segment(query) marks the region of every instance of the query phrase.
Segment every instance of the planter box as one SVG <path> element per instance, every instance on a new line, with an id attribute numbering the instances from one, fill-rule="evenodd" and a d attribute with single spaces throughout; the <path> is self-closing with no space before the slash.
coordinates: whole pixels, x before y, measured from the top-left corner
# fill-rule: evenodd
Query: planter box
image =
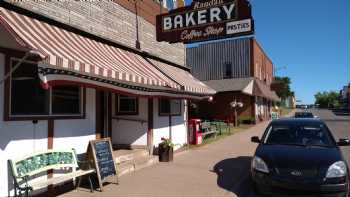
<path id="1" fill-rule="evenodd" d="M 159 162 L 168 162 L 173 161 L 173 147 L 167 146 L 169 147 L 163 147 L 160 143 L 158 147 Z"/>

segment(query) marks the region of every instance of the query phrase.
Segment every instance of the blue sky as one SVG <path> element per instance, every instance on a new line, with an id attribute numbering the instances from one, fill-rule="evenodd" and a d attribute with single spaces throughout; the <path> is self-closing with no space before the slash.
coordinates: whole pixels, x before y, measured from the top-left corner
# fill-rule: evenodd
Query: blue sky
<path id="1" fill-rule="evenodd" d="M 286 66 L 286 69 L 281 69 L 276 74 L 280 76 L 289 76 L 292 81 L 292 88 L 296 93 L 297 99 L 305 103 L 314 103 L 314 94 L 318 91 L 340 90 L 342 86 L 350 82 L 350 0 L 295 0 L 291 1 L 283 0 L 251 0 L 255 25 L 255 36 L 274 63 L 275 68 Z"/>

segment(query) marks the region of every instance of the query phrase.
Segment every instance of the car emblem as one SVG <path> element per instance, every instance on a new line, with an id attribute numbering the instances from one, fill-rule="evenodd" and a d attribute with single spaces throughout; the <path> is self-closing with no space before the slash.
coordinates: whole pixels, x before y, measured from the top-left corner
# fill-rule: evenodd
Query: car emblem
<path id="1" fill-rule="evenodd" d="M 291 175 L 296 176 L 302 176 L 302 172 L 300 171 L 293 171 L 292 170 Z"/>

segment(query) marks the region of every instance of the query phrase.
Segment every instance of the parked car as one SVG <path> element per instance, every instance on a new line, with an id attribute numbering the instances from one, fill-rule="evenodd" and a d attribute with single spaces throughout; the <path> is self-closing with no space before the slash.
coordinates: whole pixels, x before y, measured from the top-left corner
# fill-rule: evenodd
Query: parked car
<path id="1" fill-rule="evenodd" d="M 252 137 L 251 141 L 259 144 L 257 148 L 251 164 L 251 176 L 254 189 L 260 194 L 270 196 L 276 196 L 280 197 L 286 194 L 291 195 L 341 197 L 347 197 L 349 193 L 349 181 L 348 166 L 338 146 L 346 146 L 350 145 L 349 139 L 341 139 L 336 142 L 329 129 L 323 121 L 319 119 L 301 119 L 291 118 L 289 119 L 280 119 L 272 121 L 267 128 L 261 139 L 258 136 Z"/>
<path id="2" fill-rule="evenodd" d="M 319 118 L 316 116 L 314 116 L 312 112 L 295 112 L 295 113 L 294 117 L 297 118 Z"/>

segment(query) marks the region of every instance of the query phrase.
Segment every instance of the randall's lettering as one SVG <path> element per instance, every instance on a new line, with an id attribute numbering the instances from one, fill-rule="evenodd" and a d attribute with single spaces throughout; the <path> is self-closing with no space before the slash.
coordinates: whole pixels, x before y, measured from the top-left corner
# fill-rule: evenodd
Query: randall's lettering
<path id="1" fill-rule="evenodd" d="M 194 7 L 194 9 L 199 9 L 203 8 L 212 7 L 216 5 L 222 4 L 224 3 L 223 0 L 210 0 L 212 1 L 202 2 L 195 2 Z"/>

